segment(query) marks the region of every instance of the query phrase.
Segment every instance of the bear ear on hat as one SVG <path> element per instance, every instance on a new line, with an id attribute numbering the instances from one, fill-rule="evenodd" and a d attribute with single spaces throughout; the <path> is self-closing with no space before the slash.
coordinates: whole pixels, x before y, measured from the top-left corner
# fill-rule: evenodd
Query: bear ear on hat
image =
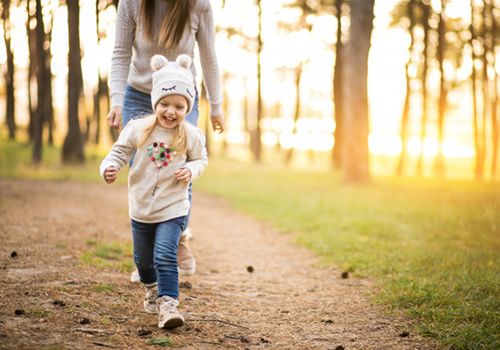
<path id="1" fill-rule="evenodd" d="M 185 54 L 182 54 L 177 57 L 176 62 L 181 66 L 187 69 L 191 68 L 192 60 L 190 56 Z"/>
<path id="2" fill-rule="evenodd" d="M 168 61 L 168 60 L 165 56 L 161 55 L 157 54 L 159 55 L 154 55 L 151 59 L 151 66 L 154 71 L 156 71 L 167 65 Z"/>

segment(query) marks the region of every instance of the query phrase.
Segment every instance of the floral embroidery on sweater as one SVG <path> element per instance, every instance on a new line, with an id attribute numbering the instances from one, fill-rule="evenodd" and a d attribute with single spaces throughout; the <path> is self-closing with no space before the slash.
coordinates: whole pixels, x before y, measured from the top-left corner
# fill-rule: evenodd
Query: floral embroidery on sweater
<path id="1" fill-rule="evenodd" d="M 159 173 L 162 168 L 167 166 L 173 161 L 175 156 L 175 152 L 173 148 L 162 142 L 154 142 L 147 146 L 147 152 L 148 156 L 155 166 L 157 170 L 156 184 L 155 185 L 152 192 L 152 196 L 154 196 L 158 188 L 159 180 Z"/>

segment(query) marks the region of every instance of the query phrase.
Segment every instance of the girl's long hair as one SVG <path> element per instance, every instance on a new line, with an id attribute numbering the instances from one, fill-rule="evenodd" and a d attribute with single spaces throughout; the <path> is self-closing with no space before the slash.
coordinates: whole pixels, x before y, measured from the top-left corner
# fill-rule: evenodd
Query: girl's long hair
<path id="1" fill-rule="evenodd" d="M 190 0 L 163 0 L 166 4 L 166 12 L 163 19 L 157 39 L 158 40 L 157 44 L 164 46 L 169 49 L 177 46 L 182 38 L 185 29 L 190 20 Z M 155 2 L 160 0 L 141 0 L 140 17 L 146 38 L 152 42 L 155 40 L 154 16 L 155 16 Z"/>
<path id="2" fill-rule="evenodd" d="M 185 120 L 184 120 L 175 127 L 173 131 L 172 138 L 170 141 L 169 147 L 174 149 L 175 152 L 180 155 L 186 153 L 187 147 L 187 140 L 186 133 Z M 157 119 L 155 114 L 145 117 L 148 121 L 137 143 L 137 148 L 142 147 L 150 137 L 154 129 L 157 124 Z"/>

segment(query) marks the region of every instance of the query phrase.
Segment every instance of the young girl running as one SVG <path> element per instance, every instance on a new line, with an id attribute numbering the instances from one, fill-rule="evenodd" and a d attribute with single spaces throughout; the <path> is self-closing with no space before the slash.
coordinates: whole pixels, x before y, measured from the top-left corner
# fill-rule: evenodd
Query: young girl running
<path id="1" fill-rule="evenodd" d="M 210 104 L 211 123 L 214 131 L 222 132 L 224 128 L 224 120 L 222 110 L 223 95 L 215 44 L 215 26 L 210 0 L 120 0 L 116 20 L 115 39 L 110 72 L 110 89 L 111 109 L 107 117 L 110 125 L 115 127 L 126 126 L 129 121 L 152 113 L 151 104 L 152 69 L 149 64 L 153 54 L 161 54 L 172 60 L 182 53 L 194 57 L 197 52 L 201 66 Z M 188 239 L 191 235 L 191 231 L 187 226 L 179 244 L 178 258 L 179 272 L 187 275 L 195 273 L 196 262 L 189 246 Z M 193 101 L 193 105 L 185 120 L 195 126 L 198 126 L 198 95 L 196 91 Z M 135 282 L 137 276 L 134 270 L 130 280 Z M 192 64 L 191 70 L 196 77 L 195 68 Z M 200 50 L 195 52 L 195 45 Z"/>
<path id="2" fill-rule="evenodd" d="M 184 325 L 184 317 L 177 311 L 179 290 L 178 285 L 177 253 L 180 236 L 185 229 L 190 205 L 188 197 L 188 185 L 201 174 L 208 162 L 203 132 L 185 121 L 185 117 L 192 110 L 195 95 L 194 78 L 190 69 L 193 60 L 187 55 L 179 55 L 175 61 L 169 62 L 165 56 L 157 55 L 152 57 L 151 64 L 153 69 L 151 99 L 154 115 L 130 121 L 122 131 L 117 141 L 101 164 L 100 171 L 107 184 L 114 182 L 120 169 L 127 164 L 134 153 L 134 163 L 130 169 L 128 181 L 129 205 L 133 242 L 134 259 L 141 281 L 146 286 L 146 295 L 144 301 L 144 310 L 149 313 L 159 313 L 158 327 L 163 328 L 174 328 Z"/>

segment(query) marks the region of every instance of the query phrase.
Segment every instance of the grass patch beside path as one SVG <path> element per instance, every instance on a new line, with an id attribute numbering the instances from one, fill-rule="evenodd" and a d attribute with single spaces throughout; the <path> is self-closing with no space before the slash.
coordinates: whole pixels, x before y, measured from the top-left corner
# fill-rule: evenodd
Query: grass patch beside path
<path id="1" fill-rule="evenodd" d="M 107 152 L 87 145 L 85 152 L 85 162 L 81 165 L 63 165 L 61 158 L 61 148 L 57 147 L 44 145 L 42 156 L 42 161 L 40 165 L 34 166 L 31 161 L 32 147 L 29 143 L 22 143 L 8 140 L 0 134 L 0 176 L 30 179 L 65 180 L 72 180 L 86 182 L 96 182 L 103 181 L 99 174 L 99 166 L 101 161 L 105 156 Z M 127 183 L 127 175 L 124 171 L 119 174 L 117 183 Z"/>
<path id="2" fill-rule="evenodd" d="M 87 248 L 80 256 L 81 261 L 85 264 L 102 270 L 106 270 L 108 269 L 121 272 L 131 272 L 134 267 L 132 260 L 132 256 L 130 252 L 132 251 L 132 242 L 117 242 L 119 241 L 105 242 L 97 241 L 90 239 L 86 241 Z"/>
<path id="3" fill-rule="evenodd" d="M 500 349 L 500 186 L 465 182 L 443 182 L 416 180 L 375 179 L 370 185 L 358 186 L 341 184 L 333 174 L 288 170 L 212 159 L 207 171 L 196 183 L 195 188 L 227 199 L 237 208 L 286 232 L 294 232 L 299 243 L 308 247 L 320 255 L 325 264 L 334 264 L 360 275 L 373 277 L 380 288 L 377 300 L 399 310 L 403 310 L 419 321 L 419 331 L 454 349 Z"/>

